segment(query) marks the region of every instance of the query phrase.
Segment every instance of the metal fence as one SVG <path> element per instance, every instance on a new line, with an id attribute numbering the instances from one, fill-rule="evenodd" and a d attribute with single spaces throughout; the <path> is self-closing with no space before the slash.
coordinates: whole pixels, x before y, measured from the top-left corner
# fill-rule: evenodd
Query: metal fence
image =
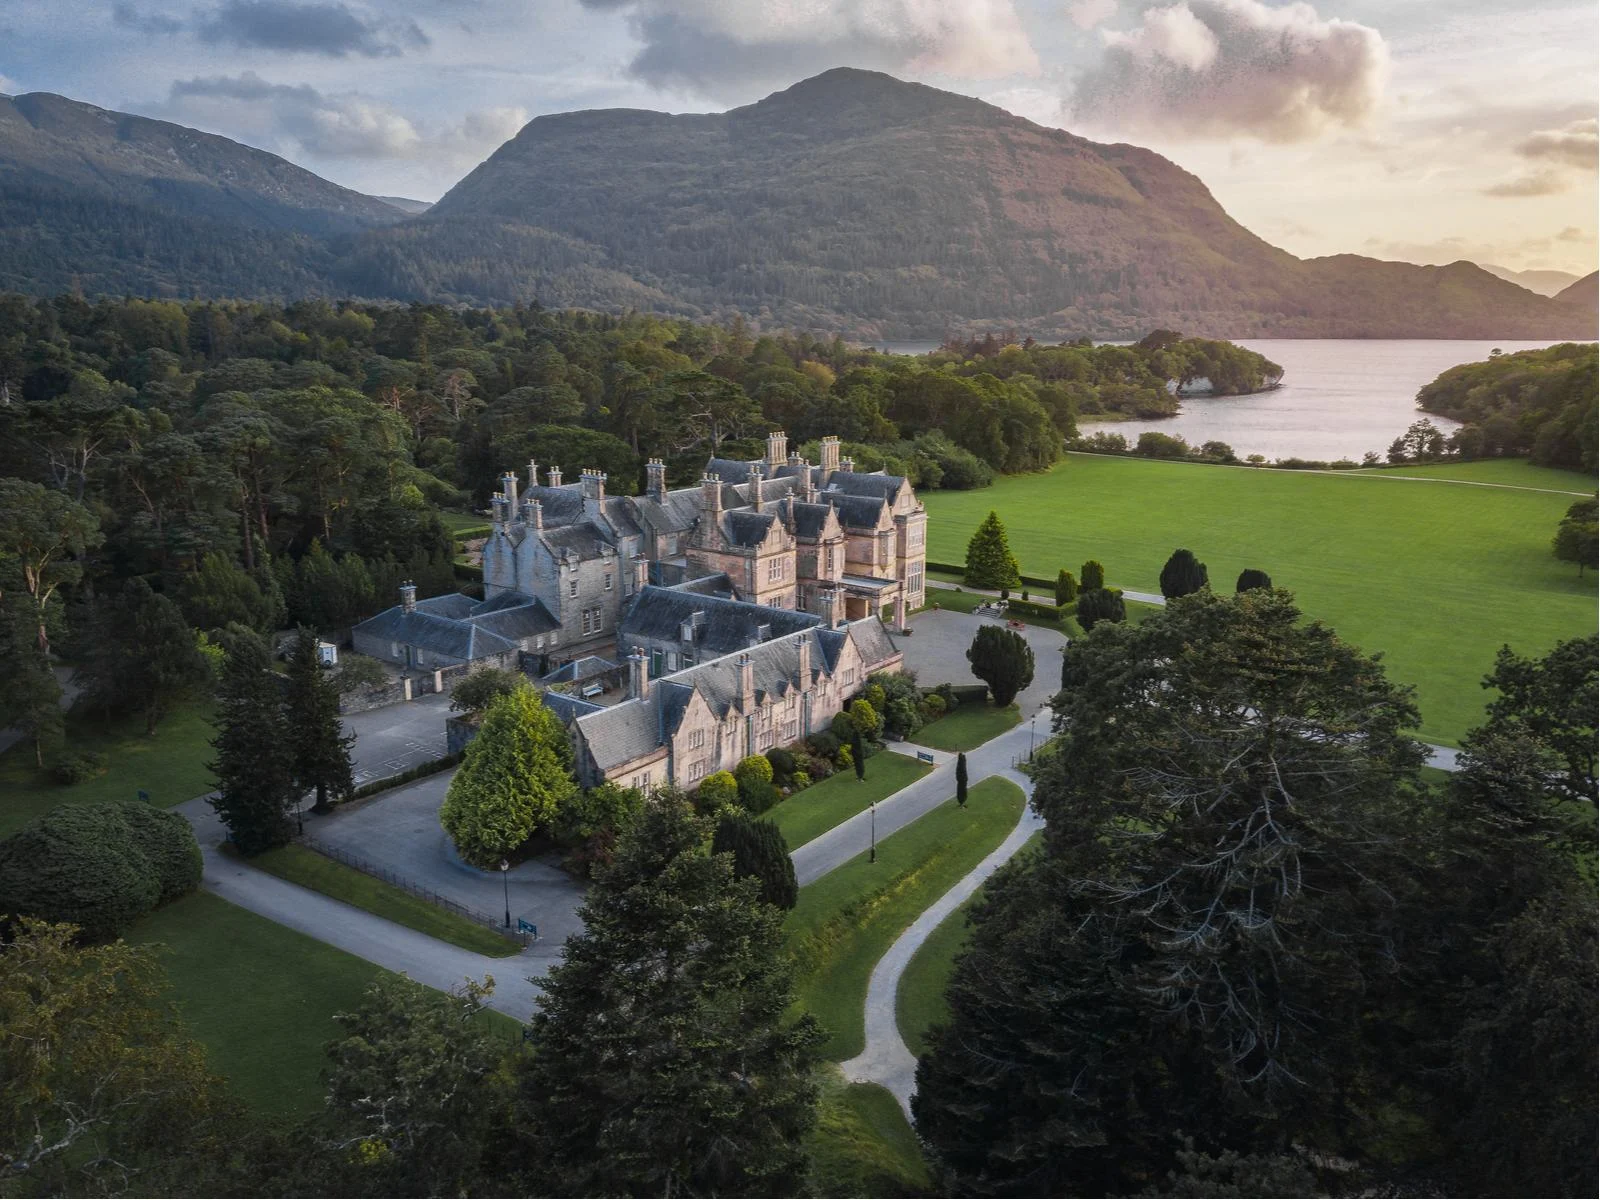
<path id="1" fill-rule="evenodd" d="M 404 891 L 434 906 L 491 929 L 508 940 L 524 947 L 531 941 L 528 934 L 507 929 L 502 919 L 479 911 L 412 882 L 387 869 L 345 850 L 322 841 L 309 834 L 302 834 L 297 840 L 308 849 Z"/>

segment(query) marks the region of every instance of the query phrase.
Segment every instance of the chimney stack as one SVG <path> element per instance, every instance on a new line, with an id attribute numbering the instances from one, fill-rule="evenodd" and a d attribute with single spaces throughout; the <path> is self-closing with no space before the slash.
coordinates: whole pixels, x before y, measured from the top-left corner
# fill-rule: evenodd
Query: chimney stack
<path id="1" fill-rule="evenodd" d="M 562 486 L 561 470 L 560 466 L 550 466 L 548 473 L 548 486 L 552 488 L 557 488 Z"/>
<path id="2" fill-rule="evenodd" d="M 751 504 L 757 512 L 764 511 L 763 480 L 763 463 L 753 463 L 750 469 L 748 490 Z"/>
<path id="3" fill-rule="evenodd" d="M 845 473 L 854 473 L 855 465 L 853 458 L 847 457 L 841 460 L 840 470 Z"/>
<path id="4" fill-rule="evenodd" d="M 713 515 L 720 514 L 722 497 L 722 484 L 719 476 L 708 472 L 702 477 L 702 506 L 704 510 Z"/>
<path id="5" fill-rule="evenodd" d="M 787 439 L 785 431 L 774 431 L 768 435 L 767 444 L 767 463 L 774 471 L 785 464 L 787 453 Z"/>
<path id="6" fill-rule="evenodd" d="M 536 499 L 525 497 L 521 502 L 521 507 L 519 516 L 522 523 L 529 528 L 537 528 L 535 515 L 541 507 Z M 538 522 L 542 524 L 542 517 Z"/>
<path id="7" fill-rule="evenodd" d="M 820 588 L 817 594 L 818 615 L 824 620 L 828 628 L 834 628 L 837 624 L 837 590 L 831 587 Z"/>
<path id="8" fill-rule="evenodd" d="M 404 613 L 413 613 L 416 608 L 416 585 L 411 581 L 407 580 L 400 585 L 399 591 L 401 606 Z"/>
<path id="9" fill-rule="evenodd" d="M 591 469 L 582 472 L 580 477 L 582 490 L 585 499 L 601 504 L 605 502 L 605 485 L 608 477 L 606 473 Z"/>
<path id="10" fill-rule="evenodd" d="M 633 569 L 633 591 L 636 595 L 647 587 L 649 582 L 649 561 L 644 554 L 635 554 L 631 560 Z"/>
<path id="11" fill-rule="evenodd" d="M 507 472 L 501 476 L 502 490 L 507 503 L 508 519 L 518 511 L 518 480 L 514 472 Z"/>
<path id="12" fill-rule="evenodd" d="M 633 700 L 643 700 L 648 698 L 650 689 L 649 672 L 648 668 L 649 660 L 644 650 L 638 648 L 628 656 L 628 699 Z"/>
<path id="13" fill-rule="evenodd" d="M 656 458 L 647 460 L 647 496 L 659 502 L 664 498 L 666 490 L 666 468 L 663 460 Z"/>
<path id="14" fill-rule="evenodd" d="M 745 715 L 753 714 L 755 707 L 755 691 L 753 661 L 749 653 L 741 653 L 738 660 L 740 676 L 741 708 Z"/>
<path id="15" fill-rule="evenodd" d="M 503 492 L 494 492 L 491 497 L 492 520 L 503 529 L 511 517 L 507 499 Z"/>
<path id="16" fill-rule="evenodd" d="M 539 487 L 538 466 L 536 459 L 530 459 L 527 465 L 527 486 L 531 489 Z"/>
<path id="17" fill-rule="evenodd" d="M 543 531 L 542 503 L 535 499 L 526 502 L 525 507 L 526 514 L 525 521 L 530 529 L 536 531 Z"/>
<path id="18" fill-rule="evenodd" d="M 804 692 L 810 689 L 812 682 L 810 659 L 811 640 L 809 634 L 801 634 L 796 636 L 794 643 L 796 647 L 798 657 L 797 672 L 799 689 Z"/>
<path id="19" fill-rule="evenodd" d="M 836 435 L 822 438 L 820 445 L 820 462 L 822 481 L 825 485 L 828 479 L 839 467 L 840 444 Z"/>

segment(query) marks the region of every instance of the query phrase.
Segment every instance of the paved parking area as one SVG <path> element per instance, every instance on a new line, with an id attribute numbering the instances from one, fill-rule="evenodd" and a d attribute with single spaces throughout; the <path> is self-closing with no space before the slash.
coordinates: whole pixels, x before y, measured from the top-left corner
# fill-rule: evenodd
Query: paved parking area
<path id="1" fill-rule="evenodd" d="M 451 900 L 491 916 L 503 915 L 509 898 L 511 921 L 525 920 L 539 928 L 539 941 L 517 960 L 519 970 L 525 967 L 541 976 L 558 956 L 567 937 L 582 928 L 576 914 L 583 897 L 583 885 L 551 858 L 534 859 L 514 866 L 502 881 L 499 872 L 481 872 L 461 862 L 439 821 L 439 811 L 454 772 L 449 770 L 323 815 L 306 814 L 306 834 L 391 872 L 410 883 L 430 889 Z"/>
<path id="2" fill-rule="evenodd" d="M 985 624 L 1003 623 L 990 618 L 946 610 L 927 610 L 912 616 L 909 622 L 913 635 L 895 639 L 904 653 L 906 667 L 914 671 L 921 686 L 930 687 L 946 681 L 956 684 L 981 683 L 971 672 L 965 653 L 978 629 Z M 1046 705 L 1060 687 L 1061 655 L 1066 639 L 1060 632 L 1029 625 L 1019 631 L 1028 642 L 1035 654 L 1035 675 L 1032 684 L 1017 697 L 1025 718 Z"/>
<path id="3" fill-rule="evenodd" d="M 341 719 L 346 731 L 357 737 L 353 750 L 355 780 L 358 785 L 373 779 L 391 776 L 421 763 L 442 757 L 447 751 L 444 721 L 450 714 L 448 695 L 433 694 L 410 701 L 347 716 Z"/>

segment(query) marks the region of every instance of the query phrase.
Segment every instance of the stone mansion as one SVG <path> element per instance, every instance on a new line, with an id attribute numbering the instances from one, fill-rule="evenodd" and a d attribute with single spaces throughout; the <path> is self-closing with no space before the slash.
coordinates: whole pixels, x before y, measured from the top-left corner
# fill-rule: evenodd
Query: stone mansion
<path id="1" fill-rule="evenodd" d="M 509 472 L 492 500 L 492 526 L 483 550 L 484 599 L 451 594 L 417 602 L 414 589 L 402 589 L 402 603 L 353 629 L 355 650 L 410 668 L 432 670 L 463 665 L 564 666 L 545 681 L 627 676 L 626 700 L 608 705 L 591 701 L 599 686 L 547 692 L 546 699 L 571 729 L 584 784 L 611 779 L 639 787 L 671 781 L 685 787 L 749 754 L 797 740 L 826 725 L 869 672 L 899 669 L 900 655 L 883 623 L 903 631 L 907 612 L 925 602 L 926 512 L 904 477 L 856 471 L 834 437 L 823 439 L 815 466 L 789 451 L 782 432 L 769 435 L 765 460 L 709 459 L 698 486 L 668 490 L 664 463 L 650 460 L 644 495 L 607 496 L 605 474 L 586 470 L 576 483 L 563 483 L 561 468 L 529 463 L 525 485 Z"/>

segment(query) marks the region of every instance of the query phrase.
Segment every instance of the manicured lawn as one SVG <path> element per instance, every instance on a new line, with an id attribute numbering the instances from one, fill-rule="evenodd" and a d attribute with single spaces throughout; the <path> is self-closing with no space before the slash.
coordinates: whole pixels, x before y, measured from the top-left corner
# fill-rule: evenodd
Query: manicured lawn
<path id="1" fill-rule="evenodd" d="M 376 915 L 473 952 L 498 958 L 517 954 L 521 948 L 486 927 L 431 904 L 403 890 L 298 845 L 287 845 L 244 861 L 275 876 L 329 896 Z"/>
<path id="2" fill-rule="evenodd" d="M 1399 466 L 1359 471 L 1360 475 L 1370 477 L 1402 477 L 1409 476 L 1441 480 L 1451 480 L 1548 490 L 1566 491 L 1592 494 L 1596 487 L 1595 479 L 1578 472 L 1534 466 L 1524 459 L 1497 459 L 1465 463 Z"/>
<path id="3" fill-rule="evenodd" d="M 947 1020 L 949 1013 L 945 995 L 956 957 L 967 944 L 970 932 L 967 922 L 968 914 L 983 896 L 985 889 L 981 889 L 946 918 L 929 936 L 912 957 L 901 977 L 896 996 L 896 1022 L 902 1038 L 913 1054 L 921 1055 L 925 1048 L 925 1034 L 933 1026 Z M 1038 844 L 1039 837 L 1036 833 L 1021 853 L 1027 853 Z"/>
<path id="4" fill-rule="evenodd" d="M 331 1016 L 356 1007 L 366 986 L 383 972 L 375 965 L 286 928 L 202 891 L 170 904 L 139 923 L 126 939 L 135 943 L 164 943 L 171 951 L 162 958 L 173 983 L 173 1000 L 196 1037 L 207 1047 L 210 1067 L 227 1078 L 243 1101 L 273 1117 L 298 1118 L 315 1111 L 321 1104 L 320 1072 L 325 1062 L 323 1047 L 340 1033 Z"/>
<path id="5" fill-rule="evenodd" d="M 823 1078 L 817 1124 L 810 1139 L 813 1167 L 811 1195 L 905 1197 L 926 1195 L 932 1185 L 916 1136 L 892 1094 L 877 1085 L 847 1083 L 836 1068 L 828 1067 Z"/>
<path id="6" fill-rule="evenodd" d="M 845 1061 L 862 1051 L 865 998 L 871 971 L 892 943 L 917 916 L 967 874 L 1005 839 L 1020 817 L 1026 801 L 1020 788 L 997 776 L 973 785 L 965 810 L 950 800 L 878 844 L 875 864 L 864 853 L 804 889 L 785 926 L 797 960 L 797 991 L 801 1005 L 814 1014 L 830 1034 L 822 1053 L 831 1060 Z"/>
<path id="7" fill-rule="evenodd" d="M 1559 640 L 1591 633 L 1596 622 L 1595 585 L 1549 553 L 1550 539 L 1572 495 L 1399 479 L 1388 473 L 1291 473 L 1074 454 L 1048 474 L 1006 477 L 980 492 L 927 492 L 931 558 L 958 560 L 972 531 L 992 507 L 1001 514 L 1024 571 L 1045 577 L 1092 557 L 1104 562 L 1113 585 L 1155 592 L 1161 567 L 1175 547 L 1188 547 L 1207 563 L 1217 589 L 1230 591 L 1240 570 L 1256 566 L 1296 594 L 1302 609 L 1368 652 L 1382 652 L 1392 679 L 1417 685 L 1423 737 L 1452 744 L 1482 718 L 1486 695 L 1479 685 L 1503 642 L 1524 654 L 1542 654 Z M 1586 477 L 1508 462 L 1407 470 L 1574 491 L 1595 487 Z"/>
<path id="8" fill-rule="evenodd" d="M 214 754 L 208 742 L 215 734 L 208 720 L 211 707 L 197 704 L 179 708 L 161 721 L 154 736 L 146 736 L 141 716 L 115 717 L 109 723 L 101 716 L 70 715 L 67 724 L 67 752 L 78 753 L 98 752 L 106 757 L 107 773 L 75 785 L 63 786 L 48 772 L 36 769 L 31 746 L 19 743 L 0 756 L 0 836 L 13 832 L 38 815 L 61 804 L 112 799 L 136 799 L 140 789 L 146 790 L 155 805 L 166 808 L 211 791 L 215 781 L 206 766 Z"/>
<path id="9" fill-rule="evenodd" d="M 1015 726 L 1022 719 L 1016 703 L 997 709 L 990 700 L 981 703 L 965 702 L 940 719 L 924 727 L 908 740 L 935 749 L 955 752 L 971 750 Z"/>
<path id="10" fill-rule="evenodd" d="M 840 772 L 771 808 L 764 816 L 776 823 L 790 848 L 795 849 L 927 774 L 933 767 L 906 756 L 890 752 L 879 752 L 868 759 L 866 781 L 858 781 L 853 770 Z"/>
<path id="11" fill-rule="evenodd" d="M 938 587 L 929 587 L 925 593 L 928 609 L 936 605 L 943 609 L 965 613 L 973 613 L 979 605 L 991 602 L 992 598 L 981 593 Z M 1059 622 L 1051 621 L 1030 614 L 1016 613 L 1011 616 L 1028 624 L 1061 631 L 1069 637 L 1077 636 L 1081 632 L 1074 618 L 1069 615 Z"/>
<path id="12" fill-rule="evenodd" d="M 459 538 L 463 530 L 485 530 L 490 522 L 483 516 L 475 513 L 440 510 L 439 516 L 442 523 L 451 534 Z"/>

